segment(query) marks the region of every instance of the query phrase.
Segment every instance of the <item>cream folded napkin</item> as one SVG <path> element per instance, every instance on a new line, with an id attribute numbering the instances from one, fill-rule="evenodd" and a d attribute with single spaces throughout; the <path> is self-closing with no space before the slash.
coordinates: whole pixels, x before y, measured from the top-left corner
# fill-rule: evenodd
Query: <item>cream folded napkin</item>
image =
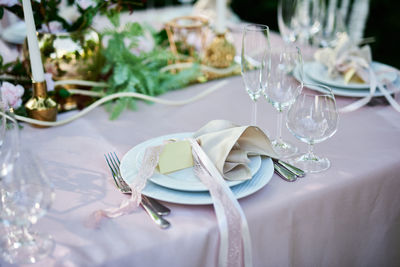
<path id="1" fill-rule="evenodd" d="M 257 155 L 273 157 L 277 157 L 272 147 L 270 140 L 260 128 L 253 126 L 238 126 L 229 121 L 223 120 L 212 120 L 196 132 L 194 136 L 199 142 L 202 148 L 213 162 L 226 180 L 246 180 L 252 177 L 251 172 L 247 165 L 250 161 L 248 157 Z"/>
<path id="2" fill-rule="evenodd" d="M 345 82 L 354 81 L 369 83 L 369 73 L 368 69 L 372 59 L 370 47 L 367 45 L 360 48 L 349 38 L 347 34 L 341 34 L 335 48 L 325 48 L 317 50 L 314 55 L 315 60 L 323 64 L 328 68 L 328 72 L 331 77 L 336 77 L 339 75 L 344 75 Z"/>

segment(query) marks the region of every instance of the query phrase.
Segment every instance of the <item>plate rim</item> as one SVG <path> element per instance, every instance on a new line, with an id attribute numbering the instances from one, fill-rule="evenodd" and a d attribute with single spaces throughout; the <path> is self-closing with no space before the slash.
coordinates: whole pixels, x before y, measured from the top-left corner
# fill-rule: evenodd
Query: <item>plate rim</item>
<path id="1" fill-rule="evenodd" d="M 179 204 L 192 205 L 206 205 L 213 204 L 212 199 L 208 191 L 183 191 L 175 190 L 160 186 L 150 181 L 147 181 L 148 185 L 142 190 L 142 194 L 151 197 L 164 201 L 171 203 Z M 272 160 L 268 157 L 261 157 L 261 165 L 259 169 L 253 178 L 256 176 L 260 180 L 249 179 L 242 183 L 235 186 L 231 187 L 232 191 L 237 199 L 240 199 L 248 196 L 258 191 L 268 184 L 272 178 L 274 172 Z M 178 201 L 158 196 L 153 194 L 147 190 L 148 186 L 152 186 L 157 188 L 162 191 L 170 191 L 177 192 L 183 194 L 190 195 L 189 199 L 192 201 L 184 200 Z M 208 199 L 205 201 L 193 201 L 198 194 L 206 195 L 208 196 L 201 196 Z M 258 183 L 244 190 L 237 189 L 243 187 L 256 180 Z M 128 151 L 132 150 L 138 146 L 144 146 L 149 143 L 150 139 L 135 146 Z M 177 134 L 168 134 L 170 135 L 158 136 L 161 137 L 169 137 Z M 137 172 L 136 164 L 133 168 Z M 259 171 L 264 170 L 262 174 Z"/>
<path id="2" fill-rule="evenodd" d="M 176 204 L 191 205 L 210 205 L 214 203 L 209 192 L 207 191 L 200 191 L 196 192 L 190 191 L 179 191 L 159 186 L 149 181 L 150 186 L 157 188 L 162 191 L 170 191 L 176 194 L 185 194 L 185 199 L 178 200 L 165 197 L 155 194 L 148 190 L 147 186 L 143 189 L 142 194 L 156 199 L 170 203 Z M 231 189 L 237 200 L 244 198 L 253 194 L 265 187 L 271 180 L 274 172 L 273 167 L 273 163 L 271 159 L 263 156 L 261 166 L 259 170 L 254 177 L 259 174 L 259 176 L 256 184 L 243 190 L 237 189 L 246 185 L 252 182 L 251 179 L 244 182 L 244 183 L 231 187 Z M 200 200 L 196 200 L 196 195 L 198 196 L 201 194 Z M 265 170 L 261 175 L 260 171 L 264 170 L 265 167 Z"/>
<path id="3" fill-rule="evenodd" d="M 130 158 L 135 158 L 137 165 L 138 163 L 138 156 L 140 156 L 140 152 L 143 152 L 143 149 L 141 149 L 135 153 L 135 148 L 140 145 L 146 142 L 146 146 L 151 145 L 157 145 L 158 140 L 165 140 L 172 137 L 169 135 L 163 135 L 165 136 L 160 136 L 149 139 L 135 146 L 126 152 L 122 158 L 121 163 L 121 172 L 125 172 L 125 162 Z M 185 187 L 185 185 L 179 186 L 170 185 L 165 183 L 160 182 L 155 176 L 154 178 L 155 172 L 152 177 L 149 178 L 150 181 L 160 186 L 175 190 L 186 191 L 191 191 L 195 192 L 200 191 L 209 191 L 200 181 L 198 184 L 191 187 Z M 174 137 L 183 138 L 190 136 L 194 134 L 194 132 L 185 132 L 179 133 L 172 134 Z M 239 181 L 227 181 L 229 187 L 235 186 L 242 183 L 247 180 L 241 180 Z M 253 170 L 254 174 L 256 173 L 261 166 L 261 156 L 255 156 L 259 158 L 259 164 L 257 169 Z M 167 176 L 169 175 L 157 174 L 163 176 Z M 156 144 L 152 143 L 156 142 Z"/>
<path id="4" fill-rule="evenodd" d="M 153 177 L 149 178 L 150 181 L 160 186 L 175 190 L 184 191 L 190 191 L 195 192 L 208 191 L 208 190 L 199 180 L 199 183 L 191 188 L 182 186 L 183 187 L 176 187 L 170 186 L 167 184 L 161 182 Z M 246 181 L 247 180 L 226 180 L 227 183 L 229 187 L 232 187 L 240 184 Z M 259 158 L 260 163 L 259 164 L 258 168 L 255 171 L 253 175 L 256 173 L 261 166 L 261 156 L 253 156 Z M 194 187 L 197 186 L 198 188 Z"/>
<path id="5" fill-rule="evenodd" d="M 305 62 L 304 67 L 305 71 L 304 72 L 310 79 L 316 82 L 340 89 L 353 90 L 368 90 L 368 93 L 370 87 L 369 83 L 361 84 L 354 83 L 344 84 L 340 84 L 332 80 L 323 79 L 323 80 L 320 79 L 309 72 L 309 68 L 306 68 L 306 66 L 312 66 L 314 65 L 320 67 L 325 67 L 322 63 L 315 61 L 307 61 L 309 62 Z M 394 68 L 389 65 L 375 61 L 374 61 L 370 63 L 372 64 L 381 67 Z M 397 78 L 397 77 L 392 81 L 394 82 Z"/>
<path id="6" fill-rule="evenodd" d="M 350 97 L 354 97 L 361 98 L 369 96 L 369 90 L 360 90 L 362 89 L 356 90 L 352 89 L 338 88 L 333 86 L 329 86 L 332 90 L 333 94 L 337 96 Z M 305 72 L 303 76 L 303 81 L 304 83 L 315 84 L 322 84 L 318 82 L 313 80 L 312 80 Z M 384 94 L 378 90 L 380 89 L 378 87 L 373 96 L 373 97 L 377 97 L 384 96 Z M 294 78 L 298 81 L 300 82 L 299 74 L 297 69 L 295 69 L 293 73 Z M 316 87 L 311 86 L 307 86 L 308 88 L 321 92 L 326 93 L 326 91 L 324 91 Z M 400 80 L 398 76 L 397 81 Z M 397 83 L 396 81 L 393 83 Z"/>

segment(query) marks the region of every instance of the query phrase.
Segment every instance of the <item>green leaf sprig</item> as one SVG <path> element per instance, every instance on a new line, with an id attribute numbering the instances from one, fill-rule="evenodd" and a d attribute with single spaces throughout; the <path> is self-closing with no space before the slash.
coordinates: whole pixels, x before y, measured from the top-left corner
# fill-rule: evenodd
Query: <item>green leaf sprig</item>
<path id="1" fill-rule="evenodd" d="M 137 51 L 139 42 L 139 38 L 144 38 L 145 29 L 139 23 L 128 23 L 120 30 L 106 30 L 103 34 L 103 38 L 108 39 L 108 44 L 104 51 L 105 65 L 103 69 L 103 75 L 109 75 L 108 82 L 107 94 L 122 92 L 135 92 L 151 96 L 157 96 L 171 90 L 181 88 L 193 81 L 197 76 L 200 68 L 196 65 L 189 69 L 183 70 L 177 73 L 163 72 L 159 71 L 175 58 L 170 51 L 162 47 L 156 45 L 151 51 Z M 110 119 L 116 119 L 125 108 L 136 110 L 136 100 L 133 98 L 121 98 L 107 105 L 107 110 L 111 112 Z M 136 48 L 136 53 L 131 52 Z"/>

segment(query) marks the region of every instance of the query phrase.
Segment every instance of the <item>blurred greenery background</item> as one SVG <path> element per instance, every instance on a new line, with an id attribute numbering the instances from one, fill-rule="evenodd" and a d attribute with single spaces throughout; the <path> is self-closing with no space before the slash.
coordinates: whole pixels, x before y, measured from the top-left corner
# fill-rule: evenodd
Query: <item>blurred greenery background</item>
<path id="1" fill-rule="evenodd" d="M 374 37 L 376 41 L 370 44 L 374 60 L 400 68 L 400 47 L 397 43 L 400 39 L 399 37 L 400 33 L 400 0 L 370 0 L 370 7 L 368 20 L 363 37 Z M 231 0 L 230 5 L 233 11 L 243 20 L 250 22 L 265 24 L 269 26 L 271 30 L 279 32 L 277 21 L 277 10 L 278 0 Z M 167 5 L 179 5 L 186 0 L 145 0 L 147 4 L 155 7 L 159 7 Z M 190 0 L 185 1 L 190 3 Z M 142 8 L 147 8 L 146 5 Z"/>

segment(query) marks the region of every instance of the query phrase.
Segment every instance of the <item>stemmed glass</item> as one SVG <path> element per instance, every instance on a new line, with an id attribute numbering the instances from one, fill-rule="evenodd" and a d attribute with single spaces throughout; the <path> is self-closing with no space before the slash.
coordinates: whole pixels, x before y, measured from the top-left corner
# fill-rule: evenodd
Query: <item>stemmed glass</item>
<path id="1" fill-rule="evenodd" d="M 14 114 L 7 109 L 2 101 L 0 101 L 0 181 L 5 176 L 12 171 L 15 161 L 19 155 L 19 128 L 17 122 L 14 117 Z"/>
<path id="2" fill-rule="evenodd" d="M 293 43 L 297 40 L 298 36 L 298 34 L 295 28 L 294 29 L 295 23 L 295 17 L 297 0 L 279 0 L 278 5 L 278 25 L 280 33 L 283 39 L 286 43 Z"/>
<path id="3" fill-rule="evenodd" d="M 7 235 L 2 237 L 0 241 L 2 250 L 1 255 L 6 261 L 17 264 L 26 263 L 35 263 L 50 253 L 54 247 L 54 242 L 50 236 L 45 234 L 35 232 L 30 229 L 30 226 L 35 223 L 46 213 L 53 201 L 54 197 L 54 193 L 53 188 L 46 175 L 37 160 L 26 150 L 20 158 L 19 158 L 13 171 L 3 178 L 1 185 L 0 217 L 1 221 L 6 227 Z"/>
<path id="4" fill-rule="evenodd" d="M 308 44 L 312 42 L 314 37 L 320 30 L 321 8 L 324 2 L 320 0 L 279 0 L 278 5 L 278 26 L 281 34 L 285 42 L 292 43 L 298 41 L 303 44 Z"/>
<path id="5" fill-rule="evenodd" d="M 308 152 L 298 157 L 289 160 L 289 162 L 307 172 L 319 172 L 328 169 L 330 166 L 330 161 L 326 158 L 321 158 L 314 154 L 313 149 L 314 144 L 319 143 L 333 136 L 337 130 L 338 120 L 338 114 L 335 99 L 331 89 L 329 87 L 322 85 L 305 85 L 305 88 L 309 86 L 314 89 L 325 93 L 321 93 L 314 91 L 310 91 L 304 92 L 298 96 L 295 102 L 290 108 L 287 114 L 286 124 L 288 128 L 295 137 L 309 145 Z"/>
<path id="6" fill-rule="evenodd" d="M 277 133 L 276 138 L 272 143 L 274 149 L 278 156 L 282 158 L 290 156 L 297 152 L 297 147 L 282 139 L 282 121 L 283 111 L 287 109 L 295 100 L 300 93 L 303 86 L 302 82 L 299 83 L 291 76 L 295 70 L 299 73 L 300 81 L 302 81 L 303 65 L 302 57 L 300 49 L 293 45 L 288 44 L 278 53 L 271 55 L 271 64 L 264 95 L 268 101 L 278 110 L 277 125 Z"/>
<path id="7" fill-rule="evenodd" d="M 247 92 L 254 103 L 253 107 L 252 120 L 253 125 L 257 125 L 257 101 L 262 94 L 266 83 L 266 75 L 269 70 L 265 68 L 269 66 L 270 45 L 269 40 L 269 29 L 267 25 L 250 24 L 245 26 L 242 38 L 241 70 L 242 76 L 245 86 Z"/>

